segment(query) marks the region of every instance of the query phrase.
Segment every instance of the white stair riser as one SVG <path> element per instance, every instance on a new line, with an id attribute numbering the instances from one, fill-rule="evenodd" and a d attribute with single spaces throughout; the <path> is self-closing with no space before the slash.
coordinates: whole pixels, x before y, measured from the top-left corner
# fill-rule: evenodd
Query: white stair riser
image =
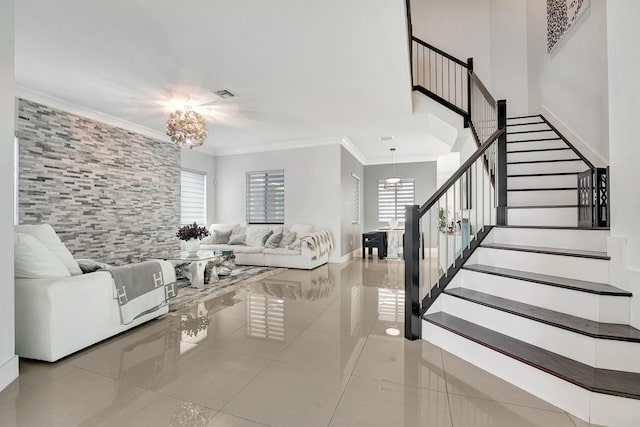
<path id="1" fill-rule="evenodd" d="M 484 243 L 499 243 L 534 246 L 562 248 L 607 252 L 607 239 L 610 234 L 608 230 L 582 230 L 518 228 L 507 228 L 495 227 L 485 239 Z"/>
<path id="2" fill-rule="evenodd" d="M 538 176 L 516 177 L 507 177 L 507 189 L 536 188 L 547 188 L 570 187 L 577 187 L 577 175 L 553 175 L 549 176 Z"/>
<path id="3" fill-rule="evenodd" d="M 609 261 L 605 260 L 578 257 L 553 255 L 518 251 L 496 249 L 481 247 L 477 250 L 479 264 L 494 266 L 558 276 L 609 284 Z"/>
<path id="4" fill-rule="evenodd" d="M 565 161 L 561 162 L 534 163 L 516 164 L 507 164 L 507 175 L 521 174 L 544 173 L 571 172 L 582 172 L 588 169 L 582 161 Z"/>
<path id="5" fill-rule="evenodd" d="M 630 323 L 630 297 L 606 296 L 520 280 L 466 270 L 462 270 L 459 274 L 462 278 L 462 287 L 468 289 L 552 310 L 595 321 L 611 323 Z"/>
<path id="6" fill-rule="evenodd" d="M 515 134 L 509 134 L 508 132 L 507 139 L 508 142 L 517 141 L 527 140 L 531 139 L 554 138 L 558 136 L 552 131 L 550 130 L 546 130 L 542 132 L 525 133 Z M 507 131 L 510 132 L 519 132 L 523 130 L 514 128 Z"/>
<path id="7" fill-rule="evenodd" d="M 577 205 L 577 189 L 575 190 L 556 190 L 534 191 L 509 191 L 507 194 L 507 206 L 534 206 L 557 205 Z"/>
<path id="8" fill-rule="evenodd" d="M 508 152 L 507 157 L 507 162 L 524 161 L 544 160 L 561 159 L 573 159 L 577 158 L 576 154 L 571 150 L 555 150 L 553 151 L 523 152 L 522 153 Z"/>
<path id="9" fill-rule="evenodd" d="M 426 321 L 422 323 L 422 338 L 454 355 L 568 412 L 586 421 L 590 420 L 601 425 L 614 425 L 622 427 L 637 427 L 637 421 L 640 417 L 640 400 L 628 399 L 594 393 L 497 352 Z"/>
<path id="10" fill-rule="evenodd" d="M 549 126 L 543 121 L 539 118 L 531 118 L 531 119 L 509 122 L 507 124 L 507 131 L 510 132 L 526 131 L 543 129 L 544 130 L 550 130 Z"/>
<path id="11" fill-rule="evenodd" d="M 528 150 L 535 149 L 558 148 L 565 148 L 568 146 L 562 140 L 554 139 L 549 140 L 537 141 L 517 142 L 507 143 L 507 151 Z"/>
<path id="12" fill-rule="evenodd" d="M 508 209 L 508 225 L 514 225 L 537 226 L 555 226 L 576 227 L 578 222 L 577 217 L 577 206 L 570 208 L 548 208 L 512 209 Z"/>
<path id="13" fill-rule="evenodd" d="M 597 368 L 612 369 L 633 372 L 640 372 L 640 358 L 627 356 L 637 354 L 639 343 L 615 341 L 616 348 L 623 352 L 606 351 L 606 357 L 598 357 L 596 353 L 610 345 L 610 340 L 602 340 L 577 333 L 508 313 L 458 298 L 443 294 L 443 311 L 449 314 L 502 334 Z M 598 340 L 602 345 L 595 346 Z"/>

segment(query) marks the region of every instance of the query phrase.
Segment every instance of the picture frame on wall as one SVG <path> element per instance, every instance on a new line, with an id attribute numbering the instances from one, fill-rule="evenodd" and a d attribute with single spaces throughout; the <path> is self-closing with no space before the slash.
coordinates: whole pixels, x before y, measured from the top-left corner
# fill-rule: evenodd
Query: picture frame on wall
<path id="1" fill-rule="evenodd" d="M 574 25 L 584 14 L 590 6 L 590 0 L 547 0 L 547 52 L 550 54 L 563 38 Z"/>

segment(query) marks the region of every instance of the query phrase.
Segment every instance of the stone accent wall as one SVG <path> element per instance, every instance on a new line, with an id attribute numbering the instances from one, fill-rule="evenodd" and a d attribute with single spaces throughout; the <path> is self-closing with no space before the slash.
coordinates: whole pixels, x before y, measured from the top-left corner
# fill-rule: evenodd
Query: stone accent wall
<path id="1" fill-rule="evenodd" d="M 174 145 L 19 98 L 17 132 L 19 140 L 19 220 L 21 224 L 50 223 L 76 258 L 90 258 L 116 264 L 135 261 L 179 249 L 179 240 L 174 236 L 180 223 L 180 150 Z"/>

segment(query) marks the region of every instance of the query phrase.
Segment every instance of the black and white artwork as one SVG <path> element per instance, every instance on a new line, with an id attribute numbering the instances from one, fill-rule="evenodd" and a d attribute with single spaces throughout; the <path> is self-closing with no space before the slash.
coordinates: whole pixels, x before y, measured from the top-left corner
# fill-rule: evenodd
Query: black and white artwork
<path id="1" fill-rule="evenodd" d="M 590 6 L 590 0 L 547 0 L 547 52 L 551 53 L 552 51 L 562 38 L 580 18 Z"/>

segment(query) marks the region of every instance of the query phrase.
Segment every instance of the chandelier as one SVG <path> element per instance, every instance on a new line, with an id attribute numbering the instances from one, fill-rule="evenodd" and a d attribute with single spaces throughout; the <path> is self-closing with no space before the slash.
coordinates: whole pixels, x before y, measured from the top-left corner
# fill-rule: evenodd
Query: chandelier
<path id="1" fill-rule="evenodd" d="M 207 137 L 208 133 L 205 121 L 203 117 L 189 107 L 185 107 L 185 109 L 172 112 L 167 122 L 167 128 L 166 133 L 171 139 L 175 143 L 180 147 L 187 146 L 191 148 L 202 145 Z"/>
<path id="2" fill-rule="evenodd" d="M 384 179 L 384 187 L 385 189 L 390 188 L 401 186 L 402 182 L 401 178 L 400 177 L 395 175 L 394 152 L 395 154 L 396 148 L 390 148 L 392 160 L 392 175 Z"/>

